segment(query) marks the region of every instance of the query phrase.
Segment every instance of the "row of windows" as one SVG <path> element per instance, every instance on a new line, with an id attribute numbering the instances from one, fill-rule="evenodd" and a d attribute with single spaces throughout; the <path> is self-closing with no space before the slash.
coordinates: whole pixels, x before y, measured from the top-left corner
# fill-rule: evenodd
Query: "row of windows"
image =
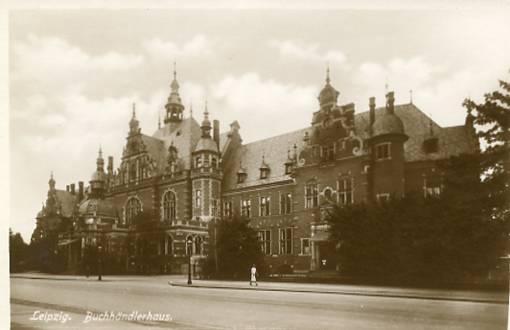
<path id="1" fill-rule="evenodd" d="M 273 252 L 272 249 L 272 235 L 271 230 L 262 230 L 257 232 L 259 243 L 260 248 L 263 254 L 268 255 L 278 254 L 283 255 L 288 255 L 294 253 L 293 243 L 294 237 L 294 233 L 292 228 L 283 228 L 278 230 L 278 250 Z M 310 244 L 310 238 L 301 238 L 300 245 L 299 254 L 304 255 L 311 255 Z"/>
<path id="2" fill-rule="evenodd" d="M 353 184 L 353 178 L 347 177 L 348 178 L 343 178 L 337 181 L 337 202 L 342 205 L 346 205 L 354 203 Z M 319 191 L 318 184 L 314 182 L 315 183 L 310 183 L 305 186 L 305 208 L 313 208 L 318 207 L 319 201 Z M 329 201 L 333 201 L 333 191 L 328 188 L 324 190 L 324 195 L 325 199 Z"/>
<path id="3" fill-rule="evenodd" d="M 290 214 L 292 211 L 292 193 L 285 193 L 280 195 L 280 203 L 279 214 Z M 271 216 L 271 196 L 260 196 L 259 199 L 259 216 Z M 252 207 L 251 199 L 241 199 L 241 216 L 250 218 L 253 214 L 251 205 Z M 223 205 L 223 215 L 228 218 L 233 216 L 233 205 L 232 201 L 225 201 Z"/>
<path id="4" fill-rule="evenodd" d="M 139 239 L 135 242 L 133 242 L 130 248 L 132 253 L 143 256 L 152 255 L 172 255 L 174 250 L 173 245 L 173 240 L 171 236 L 162 237 L 158 242 L 151 241 L 146 239 Z M 186 255 L 192 254 L 193 255 L 200 255 L 204 254 L 204 239 L 200 236 L 187 236 L 186 241 L 185 251 Z M 191 244 L 188 244 L 188 241 L 191 241 Z"/>
<path id="5" fill-rule="evenodd" d="M 195 157 L 195 168 L 200 168 L 202 167 L 209 168 L 207 167 L 216 168 L 218 167 L 218 160 L 216 156 L 210 155 L 199 155 Z"/>

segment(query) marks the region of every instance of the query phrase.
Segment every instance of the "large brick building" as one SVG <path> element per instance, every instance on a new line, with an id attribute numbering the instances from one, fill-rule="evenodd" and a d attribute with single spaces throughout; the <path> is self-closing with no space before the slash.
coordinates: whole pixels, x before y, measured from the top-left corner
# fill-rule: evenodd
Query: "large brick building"
<path id="1" fill-rule="evenodd" d="M 218 121 L 210 122 L 206 108 L 201 124 L 190 116 L 185 118 L 175 71 L 164 120 L 151 136 L 141 132 L 134 108 L 120 165 L 115 170 L 112 156 L 108 158 L 106 167 L 100 150 L 96 169 L 87 187 L 81 182 L 67 186 L 67 190 L 57 190 L 52 176 L 46 204 L 37 217 L 37 225 L 32 239 L 39 239 L 58 232 L 58 251 L 66 256 L 69 271 L 76 271 L 90 248 L 101 246 L 111 258 L 108 262 L 116 265 L 118 271 L 176 273 L 185 272 L 188 252 L 195 264 L 210 252 L 214 242 L 214 222 L 221 218 L 227 219 L 235 215 L 248 216 L 251 225 L 258 233 L 262 250 L 271 269 L 276 272 L 283 264 L 297 272 L 336 268 L 331 259 L 334 248 L 329 242 L 324 213 L 333 203 L 346 204 L 400 197 L 407 193 L 441 194 L 443 174 L 436 167 L 436 161 L 463 153 L 473 153 L 478 147 L 471 118 L 467 116 L 465 126 L 441 127 L 411 103 L 395 105 L 394 92 L 387 93 L 384 107 L 377 107 L 374 98 L 370 98 L 367 111 L 356 114 L 354 103 L 338 105 L 339 92 L 331 85 L 328 71 L 325 85 L 318 96 L 319 110 L 310 111 L 311 126 L 285 134 L 246 144 L 242 143 L 242 130 L 237 122 L 231 123 L 229 131 L 220 133 Z"/>

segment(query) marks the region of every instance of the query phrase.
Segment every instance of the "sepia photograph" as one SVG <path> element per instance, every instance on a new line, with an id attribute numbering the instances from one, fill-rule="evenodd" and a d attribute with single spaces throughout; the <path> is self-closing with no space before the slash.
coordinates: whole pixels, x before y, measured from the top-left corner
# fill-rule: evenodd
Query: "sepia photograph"
<path id="1" fill-rule="evenodd" d="M 109 6 L 105 4 L 57 6 L 49 1 L 9 7 L 6 14 L 6 130 L 2 129 L 7 158 L 5 235 L 10 234 L 5 253 L 5 329 L 29 329 L 508 329 L 510 271 L 510 41 L 510 1 L 418 2 L 364 0 L 360 2 L 300 1 L 286 3 L 221 1 L 215 6 L 205 1 L 137 2 Z"/>

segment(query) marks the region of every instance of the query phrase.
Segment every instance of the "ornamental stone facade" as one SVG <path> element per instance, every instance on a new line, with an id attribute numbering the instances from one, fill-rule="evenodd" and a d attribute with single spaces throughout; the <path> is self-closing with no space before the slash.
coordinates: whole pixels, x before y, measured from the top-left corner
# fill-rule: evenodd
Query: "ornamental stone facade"
<path id="1" fill-rule="evenodd" d="M 306 272 L 322 270 L 338 270 L 333 257 L 335 249 L 328 240 L 328 227 L 324 216 L 332 205 L 372 202 L 401 197 L 410 192 L 419 192 L 425 196 L 441 194 L 444 173 L 435 166 L 437 161 L 453 156 L 477 151 L 479 147 L 469 116 L 465 125 L 442 128 L 412 103 L 396 104 L 394 92 L 387 93 L 384 107 L 377 107 L 375 98 L 369 98 L 367 111 L 356 113 L 354 103 L 338 104 L 340 93 L 332 86 L 328 72 L 325 85 L 318 96 L 318 110 L 310 111 L 311 125 L 295 131 L 246 144 L 242 142 L 242 129 L 236 120 L 227 132 L 220 132 L 218 120 L 209 120 L 207 106 L 200 124 L 191 116 L 185 117 L 175 70 L 164 119 L 152 135 L 147 135 L 140 129 L 134 105 L 119 166 L 115 170 L 113 157 L 108 157 L 106 170 L 101 149 L 88 187 L 82 182 L 66 186 L 66 190 L 56 190 L 55 179 L 51 175 L 47 200 L 38 214 L 32 241 L 56 236 L 56 252 L 64 256 L 68 272 L 83 272 L 87 258 L 100 246 L 111 273 L 185 273 L 190 254 L 194 271 L 198 274 L 207 254 L 212 253 L 215 237 L 215 221 L 239 216 L 249 218 L 251 227 L 257 231 L 260 244 L 270 270 L 275 273 L 283 271 Z"/>

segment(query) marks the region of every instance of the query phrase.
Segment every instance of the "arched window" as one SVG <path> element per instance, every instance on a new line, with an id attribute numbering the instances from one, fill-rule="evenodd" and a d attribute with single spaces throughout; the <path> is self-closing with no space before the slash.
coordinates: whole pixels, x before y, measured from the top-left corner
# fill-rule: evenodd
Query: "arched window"
<path id="1" fill-rule="evenodd" d="M 130 224 L 133 222 L 134 218 L 141 210 L 141 202 L 136 198 L 130 198 L 127 202 L 125 212 L 126 224 Z"/>
<path id="2" fill-rule="evenodd" d="M 201 255 L 202 253 L 202 238 L 200 236 L 196 236 L 194 242 L 194 253 L 198 255 Z"/>
<path id="3" fill-rule="evenodd" d="M 163 221 L 174 221 L 176 218 L 176 197 L 175 193 L 171 191 L 168 191 L 164 194 L 163 199 Z"/>

